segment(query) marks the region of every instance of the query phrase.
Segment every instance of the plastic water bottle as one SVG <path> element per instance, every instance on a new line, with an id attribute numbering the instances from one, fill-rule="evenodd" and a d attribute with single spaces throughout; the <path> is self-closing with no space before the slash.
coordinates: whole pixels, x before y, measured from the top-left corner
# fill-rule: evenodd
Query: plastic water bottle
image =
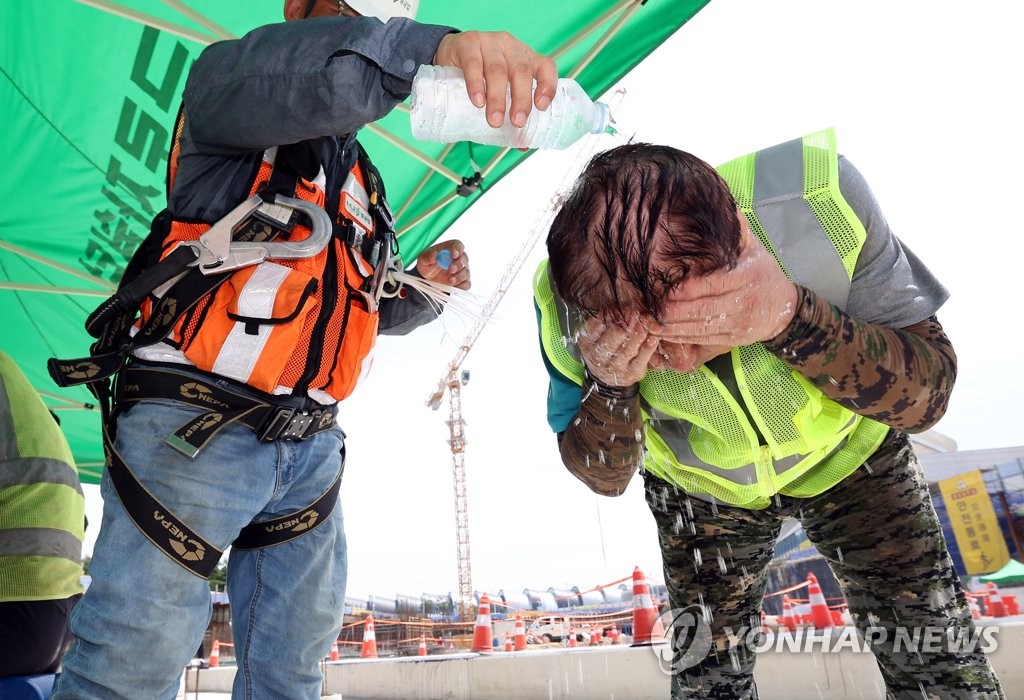
<path id="1" fill-rule="evenodd" d="M 413 136 L 419 140 L 449 143 L 463 141 L 517 148 L 541 148 L 564 149 L 589 133 L 604 133 L 609 126 L 610 114 L 608 106 L 590 99 L 580 85 L 571 79 L 559 79 L 554 99 L 546 110 L 531 109 L 526 125 L 520 128 L 513 125 L 507 110 L 504 124 L 498 128 L 491 127 L 486 120 L 485 108 L 473 106 L 468 94 L 462 71 L 453 67 L 422 65 L 412 81 L 411 124 Z M 508 94 L 506 108 L 511 103 Z"/>

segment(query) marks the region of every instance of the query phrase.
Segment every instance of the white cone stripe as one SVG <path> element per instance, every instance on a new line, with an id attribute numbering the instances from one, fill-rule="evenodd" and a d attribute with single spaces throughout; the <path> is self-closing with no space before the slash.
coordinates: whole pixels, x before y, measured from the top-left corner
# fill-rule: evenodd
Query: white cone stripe
<path id="1" fill-rule="evenodd" d="M 651 596 L 648 594 L 641 594 L 638 596 L 634 596 L 634 609 L 644 609 L 653 608 L 653 604 Z"/>

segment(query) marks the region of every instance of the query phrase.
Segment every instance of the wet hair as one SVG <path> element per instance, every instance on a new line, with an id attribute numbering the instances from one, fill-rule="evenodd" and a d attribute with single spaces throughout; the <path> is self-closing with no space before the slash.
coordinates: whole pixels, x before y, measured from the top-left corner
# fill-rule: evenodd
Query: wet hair
<path id="1" fill-rule="evenodd" d="M 688 277 L 734 266 L 740 249 L 740 225 L 735 202 L 724 180 L 711 166 L 691 154 L 666 146 L 638 143 L 621 146 L 595 155 L 585 168 L 552 223 L 547 240 L 551 280 L 560 298 L 583 313 L 623 321 L 631 310 L 640 310 L 660 320 L 670 291 Z"/>

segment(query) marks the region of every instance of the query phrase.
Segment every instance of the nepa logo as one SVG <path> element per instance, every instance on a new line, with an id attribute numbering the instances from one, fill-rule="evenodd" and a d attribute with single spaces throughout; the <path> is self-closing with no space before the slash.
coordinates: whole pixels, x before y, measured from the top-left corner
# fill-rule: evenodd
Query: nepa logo
<path id="1" fill-rule="evenodd" d="M 312 528 L 317 521 L 319 516 L 318 512 L 312 509 L 307 511 L 300 516 L 271 526 L 265 526 L 266 532 L 275 532 L 283 530 L 288 530 L 294 533 L 298 533 L 306 531 Z"/>
<path id="2" fill-rule="evenodd" d="M 179 388 L 179 392 L 182 397 L 195 401 L 227 408 L 227 404 L 215 398 L 211 395 L 213 390 L 197 382 L 188 382 L 183 384 Z"/>
<path id="3" fill-rule="evenodd" d="M 170 325 L 176 316 L 176 300 L 172 298 L 164 298 L 155 312 L 157 318 L 155 322 L 158 325 Z"/>
<path id="4" fill-rule="evenodd" d="M 194 539 L 190 538 L 184 543 L 174 539 L 169 540 L 171 546 L 178 555 L 185 561 L 202 561 L 205 555 L 205 547 Z"/>
<path id="5" fill-rule="evenodd" d="M 201 561 L 205 555 L 205 546 L 191 537 L 170 515 L 155 510 L 152 517 L 170 534 L 169 543 L 173 551 L 186 561 Z"/>
<path id="6" fill-rule="evenodd" d="M 203 431 L 207 430 L 218 424 L 222 421 L 223 417 L 221 413 L 210 413 L 203 416 L 196 427 L 198 430 Z"/>
<path id="7" fill-rule="evenodd" d="M 100 371 L 100 367 L 94 363 L 90 362 L 80 362 L 72 365 L 61 367 L 65 372 L 67 378 L 72 379 L 87 379 L 97 375 Z"/>
<path id="8" fill-rule="evenodd" d="M 668 675 L 674 675 L 697 665 L 706 658 L 713 645 L 712 633 L 701 607 L 696 604 L 680 610 L 670 610 L 662 616 L 666 638 L 672 643 L 652 646 L 652 650 L 657 657 L 662 672 Z"/>

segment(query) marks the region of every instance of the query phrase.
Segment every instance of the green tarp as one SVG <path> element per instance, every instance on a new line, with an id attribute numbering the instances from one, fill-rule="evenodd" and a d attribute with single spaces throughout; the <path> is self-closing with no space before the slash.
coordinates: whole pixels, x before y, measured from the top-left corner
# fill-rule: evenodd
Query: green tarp
<path id="1" fill-rule="evenodd" d="M 111 290 L 134 247 L 147 230 L 150 216 L 163 207 L 167 141 L 188 66 L 206 43 L 281 19 L 283 0 L 120 0 L 49 0 L 45 2 L 4 2 L 0 14 L 0 122 L 5 130 L 0 145 L 2 207 L 0 211 L 0 346 L 15 359 L 60 417 L 85 482 L 97 482 L 103 464 L 98 413 L 89 406 L 91 396 L 86 389 L 59 390 L 44 369 L 47 358 L 86 356 L 90 340 L 82 328 L 85 317 Z M 512 4 L 423 0 L 419 20 L 464 28 L 507 30 L 557 59 L 561 75 L 575 77 L 593 97 L 603 93 L 703 7 L 708 0 L 574 0 L 570 2 L 523 0 Z M 400 242 L 406 260 L 440 237 L 447 227 L 527 154 L 462 143 L 450 148 L 412 140 L 407 112 L 397 110 L 360 135 L 385 177 L 391 203 L 399 216 Z M 468 197 L 455 196 L 456 182 L 483 171 L 483 189 Z M 433 170 L 394 142 L 405 143 L 444 166 Z"/>
<path id="2" fill-rule="evenodd" d="M 1016 560 L 1011 558 L 1007 564 L 997 571 L 993 573 L 979 577 L 982 582 L 992 582 L 1001 585 L 1024 585 L 1024 564 Z"/>

